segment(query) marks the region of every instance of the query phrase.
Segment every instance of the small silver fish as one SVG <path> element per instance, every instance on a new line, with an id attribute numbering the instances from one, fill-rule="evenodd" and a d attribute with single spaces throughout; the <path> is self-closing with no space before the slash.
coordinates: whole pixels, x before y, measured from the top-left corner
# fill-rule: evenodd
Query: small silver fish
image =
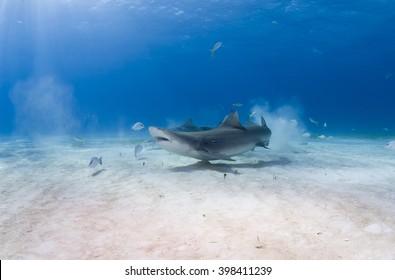
<path id="1" fill-rule="evenodd" d="M 98 158 L 96 157 L 92 157 L 88 166 L 89 167 L 94 167 L 98 165 L 98 164 L 102 165 L 102 157 Z"/>
<path id="2" fill-rule="evenodd" d="M 214 52 L 219 49 L 222 45 L 222 42 L 216 42 L 212 49 L 210 49 L 211 54 L 212 58 L 214 56 Z"/>
<path id="3" fill-rule="evenodd" d="M 136 159 L 138 158 L 138 154 L 143 150 L 143 146 L 139 144 L 135 146 L 134 154 Z"/>
<path id="4" fill-rule="evenodd" d="M 85 143 L 85 139 L 81 137 L 77 136 L 76 136 L 72 138 L 74 139 L 74 140 L 79 143 L 84 144 Z"/>
<path id="5" fill-rule="evenodd" d="M 319 122 L 315 120 L 310 117 L 309 120 L 309 121 L 318 126 L 319 124 Z"/>
<path id="6" fill-rule="evenodd" d="M 290 122 L 293 126 L 297 126 L 298 124 L 297 120 L 293 119 L 291 119 Z"/>
<path id="7" fill-rule="evenodd" d="M 389 149 L 395 150 L 395 140 L 391 140 L 393 141 L 388 142 L 385 146 L 388 150 Z"/>
<path id="8" fill-rule="evenodd" d="M 143 123 L 139 122 L 136 122 L 131 128 L 131 129 L 136 131 L 139 130 L 143 129 L 145 127 Z"/>

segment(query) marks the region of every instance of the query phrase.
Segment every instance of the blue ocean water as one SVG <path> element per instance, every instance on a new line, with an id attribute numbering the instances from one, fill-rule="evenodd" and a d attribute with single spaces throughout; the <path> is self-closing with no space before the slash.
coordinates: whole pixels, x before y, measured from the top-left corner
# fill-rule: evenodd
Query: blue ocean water
<path id="1" fill-rule="evenodd" d="M 362 259 L 394 259 L 395 221 L 395 112 L 395 1 L 383 0 L 341 1 L 218 0 L 0 0 L 0 230 L 0 259 Z M 182 141 L 173 149 L 160 149 L 157 142 L 172 143 L 172 138 L 158 135 L 155 142 L 148 138 L 147 126 L 176 127 L 191 117 L 197 126 L 217 126 L 231 110 L 237 110 L 243 124 L 248 120 L 261 122 L 262 115 L 271 131 L 269 150 L 251 144 L 266 145 L 268 133 L 257 143 L 247 137 L 247 129 L 223 133 L 242 143 L 207 137 L 194 142 Z M 211 155 L 212 162 L 197 161 L 196 154 Z M 94 167 L 89 163 L 95 157 L 103 160 Z M 213 143 L 223 151 L 204 149 Z M 229 154 L 235 161 L 223 161 Z"/>
<path id="2" fill-rule="evenodd" d="M 395 2 L 390 0 L 326 1 L 230 0 L 224 1 L 194 0 L 185 1 L 97 0 L 59 0 L 0 0 L 0 134 L 68 134 L 111 133 L 130 130 L 130 126 L 137 121 L 150 125 L 167 126 L 192 117 L 198 125 L 216 125 L 238 102 L 244 106 L 236 106 L 241 116 L 246 120 L 255 105 L 265 107 L 267 112 L 284 112 L 281 108 L 288 108 L 284 117 L 295 118 L 308 130 L 318 129 L 308 118 L 319 121 L 320 125 L 326 122 L 331 133 L 366 135 L 393 136 L 395 129 Z M 223 42 L 212 57 L 210 51 L 216 42 Z"/>

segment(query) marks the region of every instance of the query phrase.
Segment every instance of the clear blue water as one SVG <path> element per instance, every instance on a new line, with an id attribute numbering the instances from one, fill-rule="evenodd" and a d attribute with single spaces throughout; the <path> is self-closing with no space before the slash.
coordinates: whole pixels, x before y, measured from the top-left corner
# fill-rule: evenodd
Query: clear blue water
<path id="1" fill-rule="evenodd" d="M 304 126 L 311 130 L 315 129 L 309 117 L 328 123 L 332 133 L 393 136 L 395 129 L 395 2 L 390 0 L 326 1 L 231 0 L 225 1 L 191 0 L 187 1 L 95 0 L 78 1 L 74 0 L 55 1 L 49 0 L 0 0 L 0 134 L 76 134 L 130 131 L 130 125 L 138 121 L 151 125 L 166 125 L 193 117 L 198 125 L 215 125 L 237 103 L 243 104 L 239 109 L 240 115 L 247 119 L 253 105 L 269 105 L 272 112 L 283 106 L 290 106 Z M 223 43 L 212 58 L 209 51 L 218 40 Z"/>

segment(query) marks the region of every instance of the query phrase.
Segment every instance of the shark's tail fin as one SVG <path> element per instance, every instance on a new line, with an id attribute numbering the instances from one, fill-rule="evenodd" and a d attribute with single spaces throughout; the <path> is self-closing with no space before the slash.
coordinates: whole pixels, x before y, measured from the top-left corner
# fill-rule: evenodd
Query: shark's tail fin
<path id="1" fill-rule="evenodd" d="M 215 49 L 213 48 L 211 49 L 210 50 L 211 54 L 211 58 L 215 57 L 214 56 Z"/>
<path id="2" fill-rule="evenodd" d="M 102 157 L 100 157 L 99 160 L 100 165 L 102 165 Z"/>
<path id="3" fill-rule="evenodd" d="M 261 126 L 263 127 L 267 127 L 267 125 L 265 120 L 262 116 L 261 119 Z"/>
<path id="4" fill-rule="evenodd" d="M 270 129 L 267 125 L 265 120 L 262 116 L 261 119 L 261 123 L 262 127 L 266 130 L 269 135 L 269 139 L 272 133 Z M 267 143 L 268 145 L 268 142 Z"/>

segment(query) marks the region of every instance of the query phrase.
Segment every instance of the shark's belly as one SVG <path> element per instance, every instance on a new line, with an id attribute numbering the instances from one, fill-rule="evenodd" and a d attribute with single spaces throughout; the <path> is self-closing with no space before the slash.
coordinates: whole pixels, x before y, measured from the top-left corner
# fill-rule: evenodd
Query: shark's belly
<path id="1" fill-rule="evenodd" d="M 226 155 L 230 157 L 242 154 L 255 148 L 255 142 L 254 144 L 250 143 L 244 144 L 236 143 L 225 147 L 219 148 L 214 148 L 210 151 L 213 153 L 221 153 Z"/>
<path id="2" fill-rule="evenodd" d="M 206 161 L 215 160 L 225 159 L 226 160 L 230 160 L 230 157 L 238 155 L 250 150 L 251 150 L 256 146 L 254 145 L 250 145 L 248 146 L 242 146 L 244 147 L 239 146 L 237 147 L 235 146 L 231 149 L 199 149 L 179 150 L 175 151 L 175 150 L 171 151 L 174 153 L 182 156 L 189 157 L 197 159 Z"/>

